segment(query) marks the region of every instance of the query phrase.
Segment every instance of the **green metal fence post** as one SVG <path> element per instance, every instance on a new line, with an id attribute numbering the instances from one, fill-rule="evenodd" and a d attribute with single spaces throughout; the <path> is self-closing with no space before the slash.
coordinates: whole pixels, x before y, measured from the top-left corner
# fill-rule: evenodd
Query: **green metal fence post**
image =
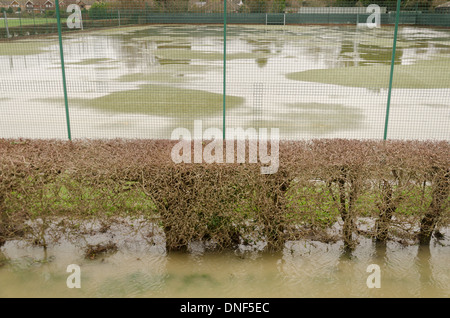
<path id="1" fill-rule="evenodd" d="M 223 62 L 223 140 L 226 140 L 226 53 L 227 31 L 227 0 L 224 0 L 224 41 Z"/>
<path id="2" fill-rule="evenodd" d="M 57 21 L 58 32 L 59 38 L 60 54 L 62 73 L 63 86 L 66 116 L 67 129 L 68 133 L 68 140 L 72 140 L 71 136 L 70 119 L 69 115 L 68 98 L 67 91 L 66 78 L 65 71 L 64 58 L 63 49 L 62 32 L 60 14 L 59 4 L 59 0 L 56 0 L 55 3 L 56 7 Z"/>
<path id="3" fill-rule="evenodd" d="M 401 4 L 401 0 L 397 0 L 397 6 L 395 26 L 394 34 L 393 47 L 391 66 L 390 77 L 389 88 L 387 105 L 385 122 L 384 135 L 384 140 L 388 139 L 387 138 L 388 126 L 391 100 L 392 90 L 394 71 L 395 60 L 396 54 L 396 49 L 398 30 L 399 21 Z"/>

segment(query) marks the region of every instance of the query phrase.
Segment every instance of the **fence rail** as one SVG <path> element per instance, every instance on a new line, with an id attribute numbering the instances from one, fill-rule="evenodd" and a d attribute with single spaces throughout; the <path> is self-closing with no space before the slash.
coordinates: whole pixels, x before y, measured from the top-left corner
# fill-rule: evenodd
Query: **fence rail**
<path id="1" fill-rule="evenodd" d="M 224 24 L 224 15 L 220 13 L 166 13 L 148 12 L 136 10 L 122 10 L 110 10 L 101 15 L 90 14 L 83 14 L 83 28 L 88 29 L 123 26 L 137 24 Z M 227 18 L 227 24 L 267 24 L 268 16 L 276 20 L 276 24 L 298 25 L 319 24 L 349 24 L 354 25 L 361 21 L 366 21 L 370 14 L 358 13 L 297 13 L 277 14 L 255 13 L 228 13 Z M 8 38 L 7 24 L 9 31 L 9 37 L 18 37 L 27 35 L 50 34 L 57 32 L 56 18 L 43 15 L 35 15 L 26 18 L 18 17 L 0 19 L 0 38 Z M 450 14 L 413 12 L 400 12 L 399 25 L 450 27 Z M 387 13 L 381 14 L 381 25 L 395 25 L 395 11 Z M 63 22 L 62 26 L 63 32 L 73 31 Z M 62 16 L 64 22 L 68 15 Z"/>

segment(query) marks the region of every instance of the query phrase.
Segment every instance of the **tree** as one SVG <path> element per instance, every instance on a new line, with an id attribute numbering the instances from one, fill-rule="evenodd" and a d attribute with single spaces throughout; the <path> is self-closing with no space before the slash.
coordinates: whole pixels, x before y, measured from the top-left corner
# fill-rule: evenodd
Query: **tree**
<path id="1" fill-rule="evenodd" d="M 283 13 L 285 12 L 286 4 L 286 0 L 273 0 L 271 12 L 276 13 Z"/>
<path id="2" fill-rule="evenodd" d="M 108 4 L 104 2 L 95 2 L 91 7 L 89 10 L 89 17 L 93 19 L 106 19 L 108 15 L 107 8 L 108 8 Z"/>
<path id="3" fill-rule="evenodd" d="M 397 0 L 379 0 L 375 1 L 371 0 L 361 0 L 357 1 L 349 0 L 335 0 L 334 5 L 335 6 L 345 7 L 354 6 L 358 3 L 365 7 L 369 6 L 371 4 L 376 4 L 380 6 L 381 7 L 386 7 L 388 11 L 395 11 L 396 9 L 397 4 Z M 416 7 L 417 3 L 428 2 L 430 2 L 430 6 L 432 0 L 402 0 L 402 6 L 401 8 L 403 9 L 409 6 L 413 6 Z M 419 6 L 421 6 L 420 3 Z"/>
<path id="4" fill-rule="evenodd" d="M 56 11 L 52 10 L 46 10 L 44 13 L 45 16 L 48 17 L 55 17 L 56 15 Z"/>
<path id="5" fill-rule="evenodd" d="M 6 13 L 10 14 L 14 13 L 14 11 L 12 7 L 9 7 L 6 11 Z"/>
<path id="6" fill-rule="evenodd" d="M 386 7 L 388 11 L 396 11 L 397 4 L 397 0 L 380 0 L 376 3 L 381 7 Z M 369 5 L 368 3 L 367 5 Z"/>
<path id="7" fill-rule="evenodd" d="M 411 0 L 404 2 L 404 5 L 402 5 L 402 8 L 413 11 L 429 11 L 432 6 L 433 2 L 433 0 Z"/>
<path id="8" fill-rule="evenodd" d="M 116 0 L 108 3 L 110 6 L 116 8 L 124 8 L 133 9 L 142 8 L 142 9 L 147 7 L 151 1 L 145 0 Z M 155 2 L 161 2 L 161 0 L 155 0 Z"/>
<path id="9" fill-rule="evenodd" d="M 158 1 L 160 2 L 164 2 L 165 13 L 166 12 L 188 12 L 189 4 L 189 0 L 165 0 L 163 1 Z"/>
<path id="10" fill-rule="evenodd" d="M 355 7 L 358 0 L 335 0 L 334 5 L 336 7 Z"/>
<path id="11" fill-rule="evenodd" d="M 266 13 L 267 11 L 267 1 L 263 0 L 247 0 L 243 3 L 245 3 L 249 9 L 250 12 L 253 13 Z"/>

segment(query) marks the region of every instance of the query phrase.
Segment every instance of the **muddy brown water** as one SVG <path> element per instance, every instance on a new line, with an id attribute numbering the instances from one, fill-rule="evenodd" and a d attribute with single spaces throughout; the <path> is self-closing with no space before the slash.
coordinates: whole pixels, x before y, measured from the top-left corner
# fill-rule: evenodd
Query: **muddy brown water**
<path id="1" fill-rule="evenodd" d="M 343 242 L 325 243 L 314 241 L 288 241 L 281 253 L 265 253 L 261 251 L 262 246 L 240 246 L 236 251 L 212 252 L 206 250 L 204 244 L 192 243 L 188 253 L 166 253 L 164 241 L 161 237 L 150 244 L 136 234 L 113 232 L 102 234 L 92 241 L 114 241 L 119 249 L 115 252 L 99 255 L 95 259 L 86 258 L 82 246 L 64 241 L 51 245 L 45 250 L 22 241 L 8 241 L 0 250 L 6 260 L 0 268 L 0 297 L 186 297 L 190 298 L 201 297 L 298 297 L 450 297 L 450 231 L 446 230 L 443 239 L 433 240 L 429 247 L 410 245 L 406 246 L 396 242 L 390 242 L 384 247 L 375 245 L 370 239 L 360 238 L 358 247 L 351 254 L 343 253 Z M 70 264 L 79 265 L 81 288 L 67 288 L 67 280 L 72 273 L 66 272 Z M 367 272 L 370 264 L 378 265 L 380 269 L 380 288 L 368 288 L 367 281 L 372 272 Z"/>

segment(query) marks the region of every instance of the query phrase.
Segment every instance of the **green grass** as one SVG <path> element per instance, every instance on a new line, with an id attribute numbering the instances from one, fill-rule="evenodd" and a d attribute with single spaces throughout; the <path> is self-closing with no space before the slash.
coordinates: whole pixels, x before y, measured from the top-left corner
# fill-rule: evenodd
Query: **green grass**
<path id="1" fill-rule="evenodd" d="M 376 65 L 372 66 L 357 66 L 344 68 L 324 69 L 309 70 L 307 71 L 290 73 L 285 76 L 289 79 L 299 81 L 312 82 L 362 88 L 387 89 L 389 85 L 390 69 L 390 65 Z M 440 59 L 420 61 L 412 65 L 399 65 L 395 66 L 393 84 L 393 88 L 404 89 L 429 89 L 450 88 L 450 58 L 440 58 Z"/>
<path id="2" fill-rule="evenodd" d="M 194 59 L 202 60 L 217 61 L 223 60 L 223 53 L 217 52 L 206 52 L 197 50 L 177 49 L 158 49 L 155 54 L 157 58 L 164 60 L 196 60 Z M 252 53 L 242 52 L 240 53 L 231 53 L 227 54 L 227 60 L 248 59 L 256 59 L 267 58 L 271 55 L 267 53 Z"/>
<path id="3" fill-rule="evenodd" d="M 8 27 L 10 28 L 24 26 L 41 26 L 44 24 L 56 24 L 58 19 L 54 18 L 34 18 L 36 19 L 30 18 L 25 18 L 19 19 L 19 16 L 18 16 L 14 18 L 8 18 Z M 3 18 L 1 18 L 0 21 L 0 28 L 4 28 L 5 26 L 5 22 Z M 65 23 L 67 19 L 63 18 L 62 17 L 61 22 L 61 23 Z"/>
<path id="4" fill-rule="evenodd" d="M 116 92 L 101 97 L 88 100 L 71 100 L 76 104 L 94 109 L 111 112 L 141 114 L 183 118 L 188 114 L 194 118 L 212 116 L 222 113 L 223 94 L 209 92 L 201 90 L 188 89 L 159 85 L 150 85 L 143 85 L 138 89 Z M 227 96 L 227 108 L 232 109 L 238 107 L 244 102 L 244 98 L 233 96 Z"/>
<path id="5" fill-rule="evenodd" d="M 287 196 L 290 206 L 296 211 L 287 217 L 295 222 L 304 222 L 324 227 L 330 226 L 337 221 L 340 216 L 338 209 L 339 203 L 334 201 L 329 189 L 324 183 L 317 184 L 294 186 Z M 420 186 L 399 189 L 396 185 L 393 189 L 393 195 L 394 199 L 402 198 L 397 206 L 394 215 L 398 217 L 404 216 L 408 217 L 411 216 L 420 215 L 427 210 L 432 200 L 432 188 L 428 186 L 424 189 Z M 379 190 L 375 191 L 367 189 L 359 194 L 354 206 L 356 214 L 360 217 L 378 217 L 380 212 L 379 208 L 382 201 L 382 194 Z M 336 198 L 339 194 L 339 190 L 335 183 L 331 187 Z"/>
<path id="6" fill-rule="evenodd" d="M 83 59 L 83 60 L 79 62 L 65 63 L 68 65 L 96 65 L 103 62 L 108 62 L 113 60 L 109 58 L 91 58 L 89 59 Z"/>
<path id="7" fill-rule="evenodd" d="M 0 42 L 0 56 L 13 56 L 28 55 L 32 55 L 41 53 L 45 52 L 45 49 L 52 45 L 57 45 L 56 41 L 50 40 L 42 40 L 38 41 L 22 41 Z"/>
<path id="8" fill-rule="evenodd" d="M 179 88 L 155 84 L 145 84 L 136 89 L 116 92 L 100 97 L 91 99 L 71 98 L 69 100 L 70 105 L 89 108 L 106 112 L 136 114 L 154 115 L 166 117 L 176 117 L 182 119 L 186 119 L 186 113 L 192 118 L 215 116 L 222 113 L 223 107 L 223 95 L 218 93 L 213 93 L 201 90 Z M 243 104 L 245 98 L 227 95 L 227 109 L 233 109 L 238 107 Z M 40 98 L 33 100 L 45 103 L 51 103 L 60 105 L 64 105 L 64 100 L 61 98 Z M 155 79 L 153 76 L 143 74 L 130 77 L 126 77 L 124 81 L 146 80 Z"/>
<path id="9" fill-rule="evenodd" d="M 45 185 L 42 192 L 35 192 L 29 191 L 26 196 L 23 194 L 15 191 L 11 192 L 9 197 L 6 202 L 11 211 L 19 210 L 23 207 L 27 206 L 31 215 L 39 217 L 44 214 L 61 215 L 68 213 L 74 217 L 106 215 L 108 216 L 127 215 L 151 215 L 156 213 L 156 207 L 152 200 L 147 196 L 136 182 L 127 182 L 121 185 L 115 185 L 115 187 L 107 187 L 103 188 L 82 183 L 72 180 L 68 176 L 64 176 L 54 183 L 50 183 Z M 24 185 L 32 185 L 37 181 L 30 179 L 24 179 Z M 74 210 L 78 212 L 78 215 L 73 215 Z"/>
<path id="10" fill-rule="evenodd" d="M 323 134 L 349 130 L 353 130 L 361 128 L 365 117 L 360 109 L 339 104 L 311 103 L 291 103 L 286 105 L 290 108 L 288 119 L 285 114 L 273 114 L 272 119 L 268 120 L 255 120 L 250 124 L 255 127 L 268 127 L 279 128 L 284 131 L 288 131 L 291 129 L 294 131 L 304 131 L 312 133 L 319 133 Z"/>
<path id="11" fill-rule="evenodd" d="M 323 185 L 312 185 L 306 186 L 295 187 L 287 197 L 289 202 L 289 206 L 295 210 L 295 212 L 287 216 L 295 222 L 305 222 L 307 223 L 326 227 L 331 225 L 338 220 L 339 214 L 336 202 L 334 202 L 328 188 Z"/>
<path id="12" fill-rule="evenodd" d="M 158 73 L 136 73 L 123 75 L 119 79 L 120 82 L 141 82 L 139 81 L 147 82 L 170 83 L 185 83 L 191 80 L 183 74 L 177 74 L 162 72 Z"/>
<path id="13" fill-rule="evenodd" d="M 120 82 L 139 82 L 141 81 L 146 82 L 169 83 L 183 83 L 188 82 L 192 80 L 197 79 L 208 72 L 215 71 L 221 68 L 214 66 L 200 65 L 184 64 L 166 64 L 161 67 L 159 72 L 155 72 L 147 73 L 143 72 L 139 73 L 133 73 L 127 74 L 120 76 L 117 80 Z"/>

